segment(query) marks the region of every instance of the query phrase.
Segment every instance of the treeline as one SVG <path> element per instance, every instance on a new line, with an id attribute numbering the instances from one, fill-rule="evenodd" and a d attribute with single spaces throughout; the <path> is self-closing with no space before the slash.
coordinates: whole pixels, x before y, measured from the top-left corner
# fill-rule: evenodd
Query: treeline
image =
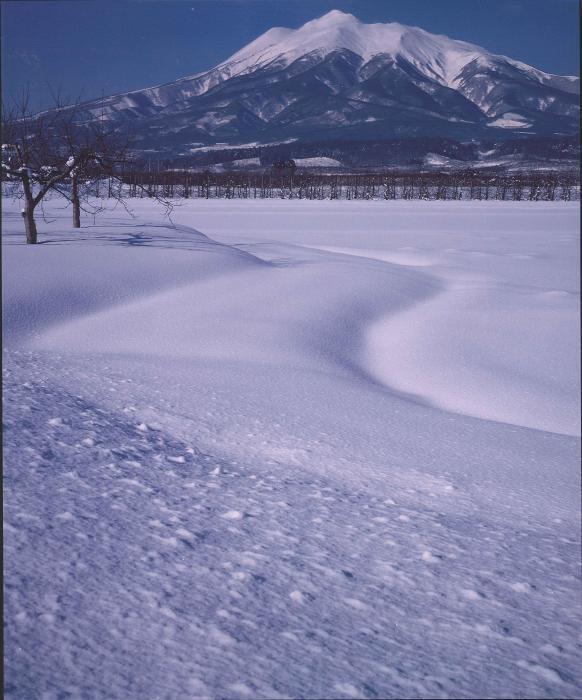
<path id="1" fill-rule="evenodd" d="M 296 172 L 237 172 L 223 173 L 175 171 L 155 172 L 132 170 L 120 173 L 119 178 L 123 186 L 125 195 L 131 197 L 194 198 L 215 199 L 287 199 L 330 200 L 338 199 L 353 200 L 401 199 L 410 200 L 466 200 L 567 201 L 579 198 L 579 178 L 571 173 L 543 172 L 496 175 L 473 171 L 441 173 L 394 173 L 340 174 Z M 112 184 L 103 183 L 97 196 L 112 196 Z"/>

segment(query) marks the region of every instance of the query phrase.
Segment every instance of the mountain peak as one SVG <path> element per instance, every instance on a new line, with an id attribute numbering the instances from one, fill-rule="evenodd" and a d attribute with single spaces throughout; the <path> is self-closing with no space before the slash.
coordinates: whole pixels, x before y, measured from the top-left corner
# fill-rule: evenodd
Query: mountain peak
<path id="1" fill-rule="evenodd" d="M 333 51 L 342 50 L 350 51 L 366 62 L 378 54 L 385 54 L 403 57 L 422 72 L 428 74 L 443 84 L 449 85 L 461 68 L 479 55 L 489 55 L 484 49 L 461 41 L 455 41 L 443 36 L 437 36 L 416 27 L 409 27 L 395 22 L 366 24 L 353 15 L 339 10 L 332 10 L 322 16 L 307 22 L 297 29 L 277 27 L 269 30 L 218 66 L 228 71 L 229 77 L 245 74 L 268 65 L 275 67 L 287 65 L 307 54 L 315 52 L 325 55 Z"/>
<path id="2" fill-rule="evenodd" d="M 303 26 L 314 25 L 320 25 L 324 24 L 326 25 L 345 24 L 349 23 L 356 24 L 360 24 L 360 21 L 355 16 L 350 13 L 346 13 L 340 10 L 334 9 L 318 18 L 309 21 Z"/>
<path id="3" fill-rule="evenodd" d="M 544 84 L 549 79 L 558 81 L 563 90 L 576 92 L 580 79 L 574 76 L 554 76 L 504 56 L 496 56 L 482 47 L 460 40 L 452 39 L 445 35 L 436 35 L 418 27 L 392 22 L 364 23 L 352 14 L 334 9 L 319 17 L 310 20 L 297 29 L 275 27 L 269 30 L 225 61 L 219 67 L 237 63 L 236 74 L 251 72 L 272 62 L 278 66 L 288 65 L 298 58 L 315 51 L 325 54 L 338 50 L 347 50 L 361 57 L 365 63 L 375 56 L 381 54 L 404 58 L 422 73 L 448 87 L 454 87 L 461 71 L 469 63 L 476 60 L 485 64 L 497 58 L 509 63 L 520 70 L 524 69 Z"/>

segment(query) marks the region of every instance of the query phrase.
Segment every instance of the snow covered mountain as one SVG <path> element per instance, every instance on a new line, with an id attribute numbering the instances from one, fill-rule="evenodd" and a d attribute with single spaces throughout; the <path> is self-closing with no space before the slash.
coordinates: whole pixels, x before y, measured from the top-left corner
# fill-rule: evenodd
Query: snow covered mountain
<path id="1" fill-rule="evenodd" d="M 139 150 L 184 157 L 198 147 L 217 143 L 268 142 L 292 139 L 297 140 L 422 137 L 501 139 L 518 135 L 571 135 L 577 132 L 579 113 L 579 77 L 550 75 L 506 56 L 495 55 L 478 46 L 395 23 L 365 25 L 352 15 L 335 10 L 296 29 L 272 28 L 213 69 L 160 86 L 117 95 L 83 105 L 86 118 L 102 117 L 122 123 L 130 122 L 137 133 Z"/>

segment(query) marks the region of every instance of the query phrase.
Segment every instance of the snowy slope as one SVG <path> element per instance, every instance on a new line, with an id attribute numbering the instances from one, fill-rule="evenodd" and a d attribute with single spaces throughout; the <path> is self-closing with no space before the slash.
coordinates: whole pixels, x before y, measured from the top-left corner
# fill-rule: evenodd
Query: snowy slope
<path id="1" fill-rule="evenodd" d="M 579 507 L 578 205 L 554 203 L 194 201 L 175 209 L 173 229 L 151 202 L 139 201 L 134 221 L 118 210 L 103 214 L 100 227 L 72 231 L 63 211 L 50 204 L 39 247 L 23 246 L 17 207 L 4 206 L 3 243 L 6 643 L 7 697 L 175 698 L 316 697 L 579 697 Z"/>
<path id="2" fill-rule="evenodd" d="M 488 52 L 478 46 L 465 42 L 452 40 L 445 36 L 434 35 L 419 28 L 393 23 L 364 24 L 353 15 L 336 10 L 332 10 L 323 16 L 308 22 L 298 29 L 273 28 L 245 47 L 218 66 L 216 70 L 228 71 L 229 76 L 246 74 L 275 62 L 278 67 L 287 66 L 306 55 L 316 52 L 323 56 L 338 50 L 347 50 L 357 55 L 367 64 L 373 57 L 381 54 L 404 58 L 427 77 L 435 78 L 444 85 L 451 86 L 462 69 L 471 61 L 479 57 L 489 57 Z"/>
<path id="3" fill-rule="evenodd" d="M 332 10 L 323 16 L 308 22 L 298 29 L 273 28 L 217 66 L 217 70 L 228 70 L 229 77 L 249 73 L 274 62 L 279 66 L 289 65 L 298 59 L 312 52 L 318 52 L 323 55 L 339 50 L 348 50 L 362 58 L 365 64 L 375 56 L 383 54 L 402 58 L 412 64 L 425 76 L 432 78 L 449 87 L 454 87 L 458 84 L 462 70 L 472 61 L 478 60 L 483 65 L 502 60 L 543 84 L 574 91 L 578 79 L 574 76 L 556 76 L 503 56 L 496 55 L 479 46 L 442 35 L 434 35 L 420 28 L 394 23 L 364 24 L 353 15 L 336 10 Z"/>

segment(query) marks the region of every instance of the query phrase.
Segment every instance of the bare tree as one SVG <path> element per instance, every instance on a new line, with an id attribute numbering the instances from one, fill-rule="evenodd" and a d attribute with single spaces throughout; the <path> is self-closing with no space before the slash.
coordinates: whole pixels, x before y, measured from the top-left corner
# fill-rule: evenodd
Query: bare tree
<path id="1" fill-rule="evenodd" d="M 127 167 L 130 151 L 131 136 L 128 131 L 123 132 L 108 125 L 104 118 L 103 108 L 100 118 L 85 114 L 78 99 L 68 104 L 58 95 L 53 94 L 55 105 L 53 109 L 59 116 L 54 120 L 52 135 L 54 146 L 60 154 L 66 155 L 74 161 L 74 167 L 70 174 L 70 188 L 67 180 L 53 187 L 72 204 L 73 228 L 80 228 L 81 210 L 94 214 L 100 209 L 95 204 L 88 206 L 92 183 L 104 178 L 109 179 L 109 196 L 113 195 L 111 181 L 116 180 L 120 183 L 118 172 Z M 121 187 L 118 187 L 118 195 L 122 194 Z"/>
<path id="2" fill-rule="evenodd" d="M 38 235 L 34 213 L 36 208 L 51 191 L 57 192 L 71 203 L 73 228 L 81 228 L 81 210 L 95 215 L 101 208 L 91 196 L 92 184 L 104 178 L 108 180 L 108 196 L 118 199 L 128 212 L 121 173 L 127 168 L 130 150 L 130 135 L 108 127 L 102 115 L 101 119 L 85 114 L 79 101 L 67 105 L 58 95 L 53 94 L 54 106 L 46 112 L 35 114 L 29 109 L 29 94 L 24 93 L 8 110 L 3 110 L 2 137 L 2 178 L 20 184 L 18 195 L 23 199 L 22 215 L 24 219 L 27 243 L 36 244 Z M 161 197 L 155 193 L 155 199 L 164 205 L 168 217 L 173 207 L 168 200 L 168 192 L 164 191 Z"/>
<path id="3" fill-rule="evenodd" d="M 53 121 L 54 116 L 47 112 L 35 116 L 29 109 L 29 94 L 25 91 L 9 110 L 3 108 L 2 121 L 2 174 L 7 180 L 20 183 L 20 195 L 23 200 L 22 214 L 24 221 L 27 244 L 37 244 L 37 230 L 34 214 L 36 208 L 52 188 L 70 178 L 75 168 L 75 159 L 70 156 L 64 156 L 58 151 L 52 135 L 54 126 Z"/>

